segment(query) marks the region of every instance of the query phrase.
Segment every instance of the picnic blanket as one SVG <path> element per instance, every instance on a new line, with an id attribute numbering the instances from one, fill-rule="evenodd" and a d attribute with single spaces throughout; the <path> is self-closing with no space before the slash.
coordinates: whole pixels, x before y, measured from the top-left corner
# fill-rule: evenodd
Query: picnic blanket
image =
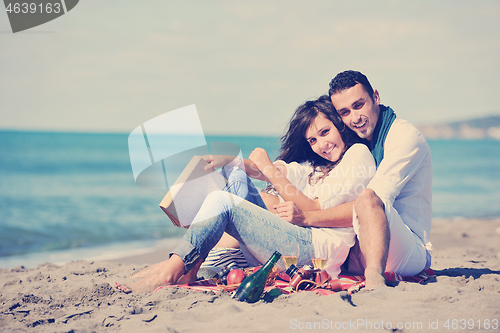
<path id="1" fill-rule="evenodd" d="M 351 295 L 357 292 L 365 286 L 365 280 L 364 276 L 339 275 L 337 279 L 332 279 L 327 285 L 309 290 L 307 292 L 313 292 L 320 295 L 329 295 L 341 291 L 346 291 Z M 393 272 L 385 272 L 385 277 L 387 282 L 392 282 L 403 281 L 408 282 L 423 283 L 436 276 L 432 268 L 424 271 L 415 276 L 402 276 Z M 193 289 L 191 290 L 206 291 L 219 292 L 224 289 L 217 285 L 214 279 L 206 279 L 182 285 L 174 285 L 175 287 Z M 306 292 L 304 290 L 296 291 L 290 287 L 286 278 L 281 273 L 276 276 L 275 282 L 265 288 L 264 293 L 269 293 L 278 291 L 281 294 L 288 294 L 298 292 Z M 156 288 L 155 292 L 156 292 L 164 288 L 174 287 L 172 286 L 164 286 Z"/>

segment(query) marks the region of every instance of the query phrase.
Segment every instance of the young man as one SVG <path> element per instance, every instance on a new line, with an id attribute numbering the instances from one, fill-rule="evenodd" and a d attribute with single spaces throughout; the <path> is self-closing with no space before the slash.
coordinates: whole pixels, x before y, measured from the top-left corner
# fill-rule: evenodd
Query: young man
<path id="1" fill-rule="evenodd" d="M 366 289 L 372 289 L 385 284 L 384 271 L 393 271 L 403 275 L 414 275 L 430 267 L 432 248 L 429 238 L 431 226 L 432 170 L 431 151 L 425 139 L 416 128 L 406 121 L 397 118 L 392 109 L 381 104 L 378 90 L 373 90 L 365 75 L 354 71 L 346 71 L 339 74 L 331 81 L 329 93 L 333 104 L 345 124 L 359 135 L 370 148 L 376 161 L 377 171 L 364 192 L 359 195 L 354 204 L 350 203 L 321 211 L 303 212 L 296 207 L 289 221 L 303 226 L 320 224 L 332 227 L 343 227 L 352 224 L 358 237 L 361 253 L 353 251 L 349 263 L 350 272 L 353 263 L 359 265 L 366 278 Z"/>
<path id="2" fill-rule="evenodd" d="M 361 250 L 365 260 L 365 273 L 367 280 L 367 287 L 375 287 L 384 283 L 383 274 L 385 270 L 395 271 L 403 275 L 414 275 L 430 267 L 432 246 L 429 240 L 431 225 L 432 172 L 431 151 L 425 139 L 416 128 L 406 121 L 398 119 L 391 108 L 381 105 L 378 90 L 373 90 L 366 76 L 356 71 L 347 71 L 339 74 L 331 81 L 329 93 L 334 106 L 346 125 L 357 133 L 368 144 L 377 164 L 377 172 L 364 193 L 359 196 L 354 205 L 353 225 L 357 234 Z"/>

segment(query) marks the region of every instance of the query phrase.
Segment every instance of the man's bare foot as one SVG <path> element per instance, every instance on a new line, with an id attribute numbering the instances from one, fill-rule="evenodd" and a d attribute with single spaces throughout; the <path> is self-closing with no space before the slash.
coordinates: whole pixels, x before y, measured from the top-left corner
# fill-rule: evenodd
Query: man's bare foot
<path id="1" fill-rule="evenodd" d="M 365 288 L 368 290 L 373 290 L 373 289 L 386 286 L 384 274 L 379 270 L 375 268 L 371 267 L 367 267 L 364 272 L 365 280 L 366 281 Z"/>

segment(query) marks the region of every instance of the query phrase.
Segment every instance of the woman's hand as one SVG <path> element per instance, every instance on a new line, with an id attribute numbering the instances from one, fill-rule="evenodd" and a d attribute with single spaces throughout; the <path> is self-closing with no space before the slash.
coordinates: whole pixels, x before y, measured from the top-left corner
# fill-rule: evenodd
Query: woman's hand
<path id="1" fill-rule="evenodd" d="M 270 159 L 266 150 L 262 148 L 255 148 L 251 154 L 250 154 L 249 158 L 258 168 L 263 174 L 267 176 L 269 172 L 276 171 L 276 168 Z"/>
<path id="2" fill-rule="evenodd" d="M 204 170 L 208 170 L 216 168 L 222 167 L 230 163 L 237 158 L 235 156 L 223 155 L 204 155 L 200 157 L 205 160 L 208 164 L 208 165 L 204 167 Z"/>
<path id="3" fill-rule="evenodd" d="M 300 226 L 306 226 L 305 221 L 305 217 L 303 212 L 294 202 L 290 201 L 286 201 L 273 206 L 273 208 L 277 211 L 277 215 L 279 216 L 288 222 Z"/>

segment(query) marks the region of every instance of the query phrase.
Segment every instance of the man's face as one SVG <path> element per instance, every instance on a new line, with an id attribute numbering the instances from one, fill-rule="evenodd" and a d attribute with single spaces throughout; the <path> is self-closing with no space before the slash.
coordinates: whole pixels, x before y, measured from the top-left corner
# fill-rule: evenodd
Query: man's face
<path id="1" fill-rule="evenodd" d="M 358 84 L 348 89 L 332 95 L 331 97 L 332 103 L 346 125 L 358 134 L 360 138 L 370 140 L 372 139 L 375 127 L 377 123 L 380 111 L 379 107 L 380 101 L 378 92 L 374 89 L 373 100 L 369 95 L 361 84 Z"/>

